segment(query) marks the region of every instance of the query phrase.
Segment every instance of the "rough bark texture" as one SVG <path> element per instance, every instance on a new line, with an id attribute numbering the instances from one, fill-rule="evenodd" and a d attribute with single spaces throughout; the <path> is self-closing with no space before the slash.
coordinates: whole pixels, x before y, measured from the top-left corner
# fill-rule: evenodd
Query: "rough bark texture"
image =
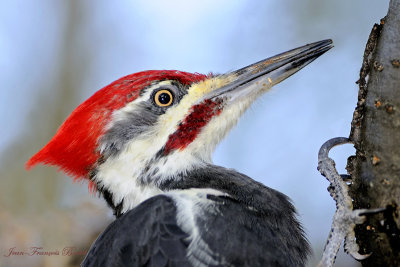
<path id="1" fill-rule="evenodd" d="M 356 156 L 349 159 L 348 170 L 353 178 L 350 194 L 354 200 L 354 208 L 371 208 L 388 207 L 384 213 L 369 217 L 365 223 L 356 227 L 356 237 L 362 254 L 372 253 L 370 257 L 361 262 L 363 266 L 400 266 L 400 136 L 400 0 L 391 0 L 387 17 L 382 20 L 380 25 L 375 25 L 372 31 L 365 50 L 363 63 L 360 73 L 360 79 L 358 83 L 360 87 L 357 107 L 354 113 L 350 138 L 355 142 Z"/>

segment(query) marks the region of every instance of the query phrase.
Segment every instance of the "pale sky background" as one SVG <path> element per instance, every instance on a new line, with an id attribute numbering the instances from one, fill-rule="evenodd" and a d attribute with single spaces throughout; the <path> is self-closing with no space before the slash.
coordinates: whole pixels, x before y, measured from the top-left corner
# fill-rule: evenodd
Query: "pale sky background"
<path id="1" fill-rule="evenodd" d="M 99 89 L 122 76 L 146 69 L 173 69 L 204 73 L 222 73 L 236 69 L 304 44 L 329 38 L 333 39 L 335 47 L 295 75 L 275 87 L 252 106 L 228 136 L 218 147 L 214 155 L 215 163 L 238 170 L 263 183 L 286 194 L 293 200 L 314 250 L 314 256 L 310 264 L 318 260 L 329 232 L 335 204 L 327 191 L 328 182 L 317 171 L 317 154 L 320 146 L 330 138 L 349 135 L 351 118 L 357 99 L 357 80 L 366 41 L 373 24 L 378 22 L 387 12 L 388 1 L 378 0 L 304 0 L 237 1 L 233 0 L 175 1 L 93 1 L 88 1 L 80 19 L 83 26 L 79 30 L 75 45 L 83 48 L 69 53 L 72 60 L 78 64 L 82 53 L 91 54 L 91 61 L 79 89 L 81 94 L 75 102 L 75 107 Z M 42 89 L 36 85 L 56 74 L 58 70 L 61 37 L 68 12 L 64 12 L 62 1 L 42 0 L 17 0 L 0 2 L 0 73 L 1 125 L 0 152 L 5 151 L 22 133 L 29 134 L 30 128 L 26 127 L 29 113 L 52 102 L 52 92 L 57 90 L 57 83 L 50 89 Z M 343 174 L 347 156 L 354 152 L 351 145 L 335 149 L 334 154 L 338 168 Z M 87 194 L 86 187 L 65 179 L 65 194 Z M 353 261 L 346 256 L 338 258 L 338 266 L 344 266 Z M 36 150 L 41 149 L 42 143 L 37 145 Z"/>

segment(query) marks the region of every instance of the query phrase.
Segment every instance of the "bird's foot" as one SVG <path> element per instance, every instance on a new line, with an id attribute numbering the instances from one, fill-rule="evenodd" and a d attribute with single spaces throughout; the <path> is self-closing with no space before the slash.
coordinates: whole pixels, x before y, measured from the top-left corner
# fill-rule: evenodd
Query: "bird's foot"
<path id="1" fill-rule="evenodd" d="M 324 177 L 325 176 L 330 183 L 328 190 L 335 201 L 337 208 L 333 220 L 330 233 L 324 249 L 321 261 L 319 262 L 318 266 L 333 266 L 338 251 L 343 240 L 344 240 L 344 247 L 345 251 L 357 260 L 362 260 L 368 257 L 370 255 L 368 254 L 363 255 L 358 252 L 359 248 L 356 242 L 354 228 L 356 224 L 361 224 L 366 221 L 366 216 L 384 211 L 385 209 L 380 208 L 376 209 L 359 209 L 353 210 L 352 200 L 348 193 L 348 186 L 347 182 L 351 182 L 351 176 L 347 175 L 339 175 L 335 167 L 335 163 L 328 155 L 330 150 L 335 146 L 349 143 L 353 143 L 347 138 L 339 137 L 331 139 L 324 143 L 320 149 L 318 156 L 318 169 Z"/>

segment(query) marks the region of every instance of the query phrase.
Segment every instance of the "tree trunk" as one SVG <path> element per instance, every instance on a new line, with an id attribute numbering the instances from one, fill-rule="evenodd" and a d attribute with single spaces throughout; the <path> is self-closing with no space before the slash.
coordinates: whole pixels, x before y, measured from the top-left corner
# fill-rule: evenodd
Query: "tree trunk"
<path id="1" fill-rule="evenodd" d="M 349 158 L 348 169 L 354 181 L 350 187 L 350 193 L 354 201 L 354 208 L 374 208 L 387 207 L 386 212 L 368 217 L 365 223 L 356 227 L 356 237 L 362 254 L 372 253 L 366 260 L 362 261 L 362 266 L 400 266 L 400 129 L 400 0 L 391 0 L 387 16 L 382 20 L 380 25 L 375 24 L 368 41 L 364 55 L 364 61 L 360 72 L 358 104 L 353 116 L 350 139 L 354 142 L 357 156 Z"/>

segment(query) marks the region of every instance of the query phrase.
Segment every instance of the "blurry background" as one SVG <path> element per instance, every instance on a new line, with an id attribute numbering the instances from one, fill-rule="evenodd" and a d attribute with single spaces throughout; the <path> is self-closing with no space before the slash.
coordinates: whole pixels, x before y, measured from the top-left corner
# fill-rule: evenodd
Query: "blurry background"
<path id="1" fill-rule="evenodd" d="M 73 246 L 80 251 L 86 251 L 94 239 L 112 219 L 111 213 L 102 200 L 88 193 L 86 184 L 75 183 L 51 167 L 37 167 L 28 173 L 24 168 L 24 162 L 50 140 L 60 125 L 73 109 L 97 90 L 124 75 L 147 69 L 177 69 L 192 72 L 221 73 L 236 69 L 289 49 L 311 42 L 329 38 L 334 40 L 335 48 L 289 79 L 275 87 L 249 110 L 227 138 L 217 148 L 214 159 L 217 164 L 234 168 L 290 196 L 297 208 L 314 251 L 308 266 L 314 266 L 319 259 L 329 231 L 335 205 L 326 189 L 328 182 L 316 171 L 318 150 L 324 141 L 336 136 L 348 136 L 351 120 L 357 97 L 357 81 L 365 44 L 373 24 L 386 14 L 388 1 L 376 0 L 331 1 L 307 0 L 233 1 L 229 0 L 179 1 L 100 1 L 13 0 L 0 3 L 0 154 L 0 266 L 78 266 L 83 256 L 5 256 L 13 246 L 16 251 L 28 251 L 32 246 L 43 247 L 43 251 L 57 251 L 61 254 L 64 247 Z M 333 151 L 339 169 L 343 174 L 346 158 L 354 151 L 350 145 Z M 342 252 L 335 266 L 357 266 L 357 262 Z"/>

